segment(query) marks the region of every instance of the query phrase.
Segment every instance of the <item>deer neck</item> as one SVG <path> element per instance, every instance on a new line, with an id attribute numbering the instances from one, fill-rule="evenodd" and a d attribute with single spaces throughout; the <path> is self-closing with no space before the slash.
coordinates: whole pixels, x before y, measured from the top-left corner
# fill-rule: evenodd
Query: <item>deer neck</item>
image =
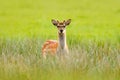
<path id="1" fill-rule="evenodd" d="M 65 33 L 60 34 L 62 33 L 58 33 L 58 36 L 59 46 L 62 50 L 63 49 L 66 47 L 66 31 L 63 32 Z"/>

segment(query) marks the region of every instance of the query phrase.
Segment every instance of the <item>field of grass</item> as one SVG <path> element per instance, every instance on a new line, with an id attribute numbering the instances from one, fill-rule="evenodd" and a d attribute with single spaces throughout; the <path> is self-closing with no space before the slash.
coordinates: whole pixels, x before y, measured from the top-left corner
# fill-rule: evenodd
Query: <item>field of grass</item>
<path id="1" fill-rule="evenodd" d="M 0 0 L 0 80 L 120 80 L 120 0 Z M 45 61 L 41 56 L 41 47 L 44 41 L 48 39 L 57 39 L 57 28 L 52 25 L 51 20 L 52 19 L 65 20 L 70 18 L 72 20 L 71 24 L 67 28 L 67 42 L 69 47 L 70 53 L 68 57 L 62 61 L 56 58 L 50 57 Z"/>

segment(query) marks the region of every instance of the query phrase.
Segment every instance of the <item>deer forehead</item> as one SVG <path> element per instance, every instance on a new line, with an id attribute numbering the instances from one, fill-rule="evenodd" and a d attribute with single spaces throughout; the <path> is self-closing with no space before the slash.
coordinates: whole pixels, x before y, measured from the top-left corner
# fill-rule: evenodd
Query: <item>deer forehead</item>
<path id="1" fill-rule="evenodd" d="M 61 22 L 60 23 L 59 22 L 57 26 L 59 27 L 62 27 L 66 25 L 62 22 Z"/>

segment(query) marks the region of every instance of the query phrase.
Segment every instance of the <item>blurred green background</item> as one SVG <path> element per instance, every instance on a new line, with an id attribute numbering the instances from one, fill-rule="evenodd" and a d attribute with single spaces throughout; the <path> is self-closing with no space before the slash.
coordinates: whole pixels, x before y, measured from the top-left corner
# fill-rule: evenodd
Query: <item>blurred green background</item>
<path id="1" fill-rule="evenodd" d="M 56 40 L 57 33 L 57 29 L 52 25 L 51 20 L 52 19 L 56 19 L 61 21 L 63 20 L 70 19 L 68 18 L 72 19 L 71 25 L 67 27 L 67 35 L 69 40 L 70 36 L 74 37 L 76 39 L 90 39 L 105 40 L 120 41 L 120 1 L 118 0 L 0 0 L 0 37 L 3 38 L 15 38 L 34 37 L 38 37 L 42 39 L 49 38 L 55 38 Z"/>

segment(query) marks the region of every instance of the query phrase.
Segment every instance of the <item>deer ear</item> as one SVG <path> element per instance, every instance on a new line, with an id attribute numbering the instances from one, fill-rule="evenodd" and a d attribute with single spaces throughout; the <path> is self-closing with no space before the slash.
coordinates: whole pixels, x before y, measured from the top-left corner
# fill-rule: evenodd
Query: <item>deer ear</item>
<path id="1" fill-rule="evenodd" d="M 53 25 L 57 26 L 58 23 L 59 22 L 53 19 L 51 20 L 53 24 Z"/>
<path id="2" fill-rule="evenodd" d="M 70 24 L 71 23 L 71 19 L 67 19 L 69 20 L 65 21 L 65 24 L 66 26 Z"/>

